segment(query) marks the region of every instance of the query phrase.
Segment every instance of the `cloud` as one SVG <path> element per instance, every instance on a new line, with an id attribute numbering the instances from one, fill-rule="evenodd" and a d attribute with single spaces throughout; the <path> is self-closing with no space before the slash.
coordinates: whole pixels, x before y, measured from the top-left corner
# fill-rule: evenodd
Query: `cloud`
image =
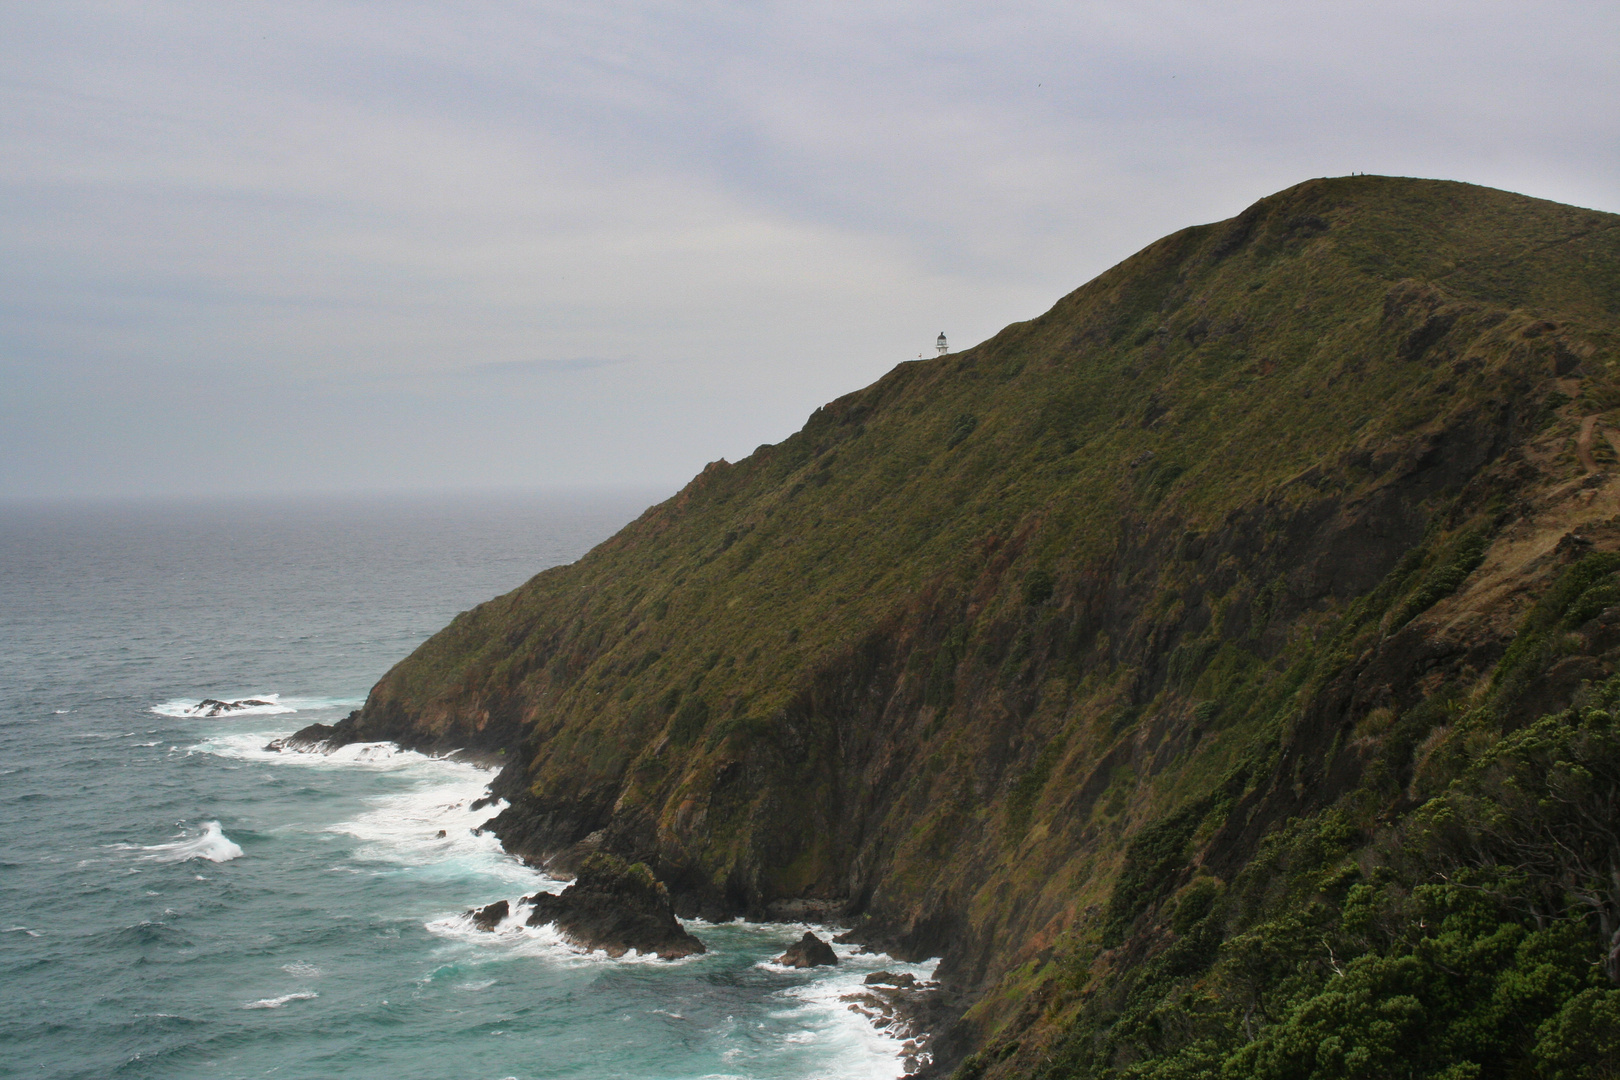
<path id="1" fill-rule="evenodd" d="M 1572 2 L 1294 3 L 1080 2 L 699 5 L 370 1 L 241 6 L 175 1 L 126 4 L 0 5 L 0 333 L 0 493 L 323 487 L 480 482 L 493 470 L 607 483 L 686 473 L 785 436 L 815 407 L 928 348 L 942 327 L 958 349 L 1032 314 L 1134 250 L 1177 227 L 1232 215 L 1256 198 L 1311 176 L 1364 171 L 1464 179 L 1612 210 L 1620 200 L 1620 8 Z M 187 448 L 151 438 L 158 416 L 255 400 L 274 400 L 285 446 Z M 433 436 L 402 446 L 401 426 Z"/>
<path id="2" fill-rule="evenodd" d="M 628 358 L 607 358 L 581 357 L 575 358 L 499 361 L 477 364 L 466 370 L 467 374 L 477 377 L 519 377 L 535 375 L 539 376 L 582 371 L 638 362 Z"/>

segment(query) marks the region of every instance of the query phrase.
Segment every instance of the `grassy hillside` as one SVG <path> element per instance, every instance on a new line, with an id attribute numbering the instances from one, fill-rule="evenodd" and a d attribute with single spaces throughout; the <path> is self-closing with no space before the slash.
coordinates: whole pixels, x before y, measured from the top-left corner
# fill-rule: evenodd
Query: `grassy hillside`
<path id="1" fill-rule="evenodd" d="M 1508 829 L 1484 824 L 1505 783 L 1527 793 L 1566 766 L 1615 799 L 1609 720 L 1620 605 L 1606 552 L 1620 548 L 1620 496 L 1607 413 L 1620 404 L 1620 218 L 1456 183 L 1359 177 L 1311 181 L 1261 201 L 1235 219 L 1170 235 L 1061 300 L 1048 312 L 961 354 L 909 364 L 814 413 L 802 431 L 735 464 L 719 462 L 588 556 L 462 615 L 383 678 L 341 737 L 480 747 L 509 761 L 498 786 L 513 802 L 496 826 L 510 848 L 565 870 L 598 847 L 651 866 L 686 914 L 836 915 L 864 939 L 905 955 L 945 955 L 941 974 L 975 1003 L 941 1048 L 968 1075 L 1387 1075 L 1371 1039 L 1399 1046 L 1436 1015 L 1476 1033 L 1492 1024 L 1457 1002 L 1550 956 L 1541 1024 L 1578 999 L 1571 1034 L 1619 1009 L 1599 939 L 1620 928 L 1620 887 L 1595 886 L 1620 853 L 1529 869 Z M 1414 1069 L 1435 1074 L 1464 1061 L 1494 1077 L 1544 1039 L 1537 1026 L 1508 1052 L 1463 1032 Z M 1473 970 L 1446 949 L 1490 953 L 1489 972 L 1462 989 L 1421 972 Z M 1378 1011 L 1397 997 L 1418 1003 L 1403 1018 Z M 1339 1058 L 1312 1049 L 1340 1037 Z"/>

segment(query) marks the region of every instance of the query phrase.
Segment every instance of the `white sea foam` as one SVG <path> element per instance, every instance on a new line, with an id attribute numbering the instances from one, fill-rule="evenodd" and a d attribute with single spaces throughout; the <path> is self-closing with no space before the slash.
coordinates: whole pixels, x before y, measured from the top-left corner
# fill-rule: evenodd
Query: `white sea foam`
<path id="1" fill-rule="evenodd" d="M 491 933 L 475 927 L 463 909 L 426 922 L 426 929 L 450 950 L 489 957 L 530 957 L 553 968 L 637 964 L 654 971 L 710 964 L 741 948 L 758 957 L 763 937 L 775 956 L 810 928 L 826 939 L 839 932 L 838 928 L 792 924 L 687 924 L 712 949 L 711 953 L 669 962 L 633 953 L 615 960 L 600 950 L 588 954 L 562 939 L 553 926 L 527 927 L 529 908 L 520 897 L 539 891 L 559 891 L 564 885 L 505 854 L 493 835 L 472 832 L 502 808 L 503 803 L 472 810 L 470 805 L 485 794 L 492 771 L 467 762 L 404 751 L 390 743 L 350 744 L 331 753 L 266 751 L 270 739 L 291 733 L 231 724 L 186 751 L 296 768 L 335 769 L 355 768 L 394 774 L 409 784 L 406 790 L 369 799 L 364 811 L 327 829 L 359 840 L 354 859 L 409 868 L 411 873 L 467 881 L 471 908 L 506 894 L 510 913 Z M 897 1077 L 904 1071 L 904 1046 L 840 998 L 865 991 L 864 976 L 881 968 L 929 980 L 936 963 L 904 964 L 882 955 L 861 955 L 853 945 L 833 945 L 841 964 L 802 972 L 760 961 L 786 984 L 773 993 L 772 1025 L 782 1031 L 782 1052 L 813 1056 L 817 1075 L 828 1080 L 872 1080 Z M 752 1036 L 733 1067 L 743 1071 L 760 1051 Z M 256 1008 L 276 1008 L 300 997 L 292 995 L 249 1004 Z M 477 977 L 456 984 L 455 989 L 476 992 L 490 984 Z M 332 868 L 365 874 L 365 868 L 347 865 Z"/>
<path id="2" fill-rule="evenodd" d="M 319 976 L 323 973 L 315 965 L 300 961 L 281 965 L 281 970 L 300 978 L 314 978 Z"/>
<path id="3" fill-rule="evenodd" d="M 190 750 L 275 765 L 326 770 L 356 768 L 391 774 L 408 785 L 403 790 L 367 799 L 363 812 L 328 826 L 325 831 L 349 836 L 359 841 L 350 858 L 363 865 L 338 864 L 330 870 L 360 874 L 394 872 L 366 867 L 366 863 L 408 868 L 414 876 L 466 882 L 473 889 L 488 890 L 491 885 L 530 893 L 559 885 L 505 852 L 493 834 L 475 832 L 507 804 L 500 801 L 472 807 L 485 797 L 493 771 L 470 763 L 402 750 L 390 743 L 352 744 L 330 753 L 265 751 L 265 732 L 239 732 L 213 737 Z"/>
<path id="4" fill-rule="evenodd" d="M 296 991 L 279 997 L 262 999 L 242 1004 L 242 1009 L 270 1009 L 279 1008 L 293 1001 L 314 999 L 320 996 L 314 991 Z"/>
<path id="5" fill-rule="evenodd" d="M 202 693 L 194 697 L 176 698 L 151 706 L 149 712 L 173 718 L 192 719 L 202 718 L 233 720 L 256 716 L 274 716 L 298 713 L 327 712 L 342 712 L 358 708 L 365 700 L 359 697 L 307 696 L 284 697 L 278 693 L 253 693 L 221 697 L 210 693 Z M 216 712 L 218 703 L 243 706 Z M 217 703 L 204 708 L 203 702 Z"/>
<path id="6" fill-rule="evenodd" d="M 278 693 L 264 693 L 218 698 L 208 695 L 195 699 L 175 699 L 152 706 L 150 712 L 176 718 L 195 718 L 200 717 L 231 718 L 255 715 L 275 715 L 295 712 L 299 709 L 291 702 L 283 703 Z M 216 712 L 222 702 L 227 708 Z"/>
<path id="7" fill-rule="evenodd" d="M 886 955 L 861 953 L 858 946 L 833 942 L 832 947 L 839 960 L 838 966 L 807 969 L 785 968 L 769 959 L 758 961 L 755 967 L 794 980 L 771 995 L 777 1005 L 769 1015 L 782 1028 L 781 1043 L 811 1053 L 817 1063 L 815 1076 L 829 1080 L 888 1080 L 905 1073 L 906 1044 L 889 1032 L 874 1027 L 867 1017 L 853 1010 L 845 997 L 867 992 L 864 977 L 878 970 L 910 974 L 923 982 L 931 979 L 939 960 L 906 964 Z M 715 925 L 695 919 L 686 925 L 718 954 L 733 946 L 726 939 L 745 938 L 756 953 L 761 944 L 770 943 L 773 954 L 782 952 L 808 929 L 830 943 L 844 928 L 813 924 L 756 924 L 741 921 Z M 725 1061 L 752 1059 L 759 1052 L 750 1044 L 723 1052 Z"/>
<path id="8" fill-rule="evenodd" d="M 544 887 L 551 880 L 505 853 L 494 834 L 475 832 L 506 805 L 502 800 L 473 809 L 473 804 L 485 796 L 489 775 L 484 771 L 456 763 L 423 759 L 414 768 L 425 775 L 421 784 L 411 790 L 369 798 L 367 810 L 351 819 L 328 826 L 328 831 L 353 837 L 361 842 L 354 854 L 355 859 L 413 867 L 422 873 L 451 878 L 491 878 L 531 892 Z"/>
<path id="9" fill-rule="evenodd" d="M 185 836 L 166 844 L 142 846 L 138 850 L 150 853 L 142 857 L 148 860 L 162 862 L 181 862 L 199 858 L 220 864 L 243 856 L 243 849 L 225 835 L 219 821 L 206 821 L 199 835 Z M 130 851 L 131 845 L 115 845 L 120 848 Z"/>
<path id="10" fill-rule="evenodd" d="M 861 954 L 855 945 L 833 944 L 840 965 L 806 970 L 786 968 L 764 959 L 755 966 L 796 980 L 772 995 L 780 1005 L 770 1015 L 785 1028 L 781 1043 L 813 1053 L 817 1066 L 816 1076 L 829 1080 L 889 1080 L 905 1072 L 905 1042 L 873 1026 L 867 1017 L 852 1010 L 844 996 L 866 992 L 865 976 L 879 970 L 910 974 L 922 981 L 932 979 L 938 960 L 905 964 L 883 954 Z M 685 924 L 711 948 L 709 953 L 671 961 L 631 953 L 615 960 L 600 950 L 588 954 L 562 939 L 553 926 L 530 927 L 525 924 L 531 909 L 526 904 L 509 898 L 509 914 L 491 931 L 479 930 L 465 912 L 445 916 L 427 923 L 429 932 L 459 945 L 538 959 L 554 966 L 575 967 L 642 963 L 657 971 L 724 961 L 725 954 L 741 948 L 756 953 L 764 939 L 774 953 L 784 950 L 808 929 L 829 940 L 842 928 L 805 924 L 708 923 L 697 919 Z M 749 1044 L 722 1053 L 723 1059 L 751 1058 L 760 1052 L 751 1040 Z M 677 1019 L 678 1014 L 661 1009 L 652 1011 Z"/>
<path id="11" fill-rule="evenodd" d="M 236 760 L 322 770 L 360 769 L 394 774 L 411 785 L 405 790 L 368 799 L 366 811 L 326 829 L 361 840 L 356 859 L 422 868 L 423 872 L 450 877 L 492 877 L 532 893 L 545 888 L 551 880 L 506 853 L 492 834 L 474 832 L 507 806 L 503 800 L 472 807 L 486 796 L 493 769 L 451 757 L 435 757 L 401 748 L 390 742 L 352 743 L 326 753 L 267 750 L 268 742 L 291 732 L 234 728 L 216 733 L 187 749 L 186 753 L 204 753 Z"/>
<path id="12" fill-rule="evenodd" d="M 493 773 L 492 769 L 457 759 L 453 754 L 438 758 L 402 748 L 391 742 L 351 743 L 332 750 L 271 750 L 266 748 L 271 741 L 289 736 L 294 732 L 284 727 L 244 729 L 234 725 L 230 730 L 216 732 L 186 749 L 186 753 L 204 753 L 231 759 L 325 769 L 337 769 L 359 767 L 380 771 L 416 773 L 412 778 L 428 783 L 448 778 L 480 777 L 480 784 L 487 785 Z"/>
<path id="13" fill-rule="evenodd" d="M 436 936 L 465 945 L 498 950 L 508 955 L 542 959 L 551 964 L 566 967 L 631 964 L 643 964 L 663 968 L 672 968 L 701 961 L 701 954 L 668 961 L 660 959 L 656 953 L 642 954 L 633 949 L 621 957 L 611 957 L 603 950 L 587 951 L 564 939 L 552 923 L 534 927 L 526 924 L 532 908 L 521 898 L 508 898 L 509 914 L 489 932 L 476 927 L 466 911 L 430 920 L 424 927 Z M 558 891 L 565 885 L 532 871 L 542 886 L 534 891 Z"/>
<path id="14" fill-rule="evenodd" d="M 866 1016 L 852 1010 L 843 996 L 865 992 L 865 976 L 879 970 L 911 974 L 921 981 L 931 980 L 939 962 L 937 958 L 921 963 L 901 963 L 884 954 L 860 954 L 858 946 L 832 943 L 840 962 L 836 967 L 811 969 L 816 974 L 801 984 L 779 992 L 792 1007 L 776 1016 L 803 1024 L 801 1031 L 790 1039 L 796 1042 L 825 1049 L 825 1060 L 837 1062 L 836 1071 L 821 1074 L 830 1080 L 899 1075 L 903 1069 L 903 1041 L 873 1026 Z M 836 928 L 807 926 L 794 928 L 796 937 L 809 928 L 828 940 L 841 931 Z"/>

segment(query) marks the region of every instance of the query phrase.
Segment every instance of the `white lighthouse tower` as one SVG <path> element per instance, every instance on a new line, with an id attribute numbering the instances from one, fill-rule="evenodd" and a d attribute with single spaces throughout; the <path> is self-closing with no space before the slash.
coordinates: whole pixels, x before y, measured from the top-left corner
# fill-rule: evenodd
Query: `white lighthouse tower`
<path id="1" fill-rule="evenodd" d="M 948 352 L 948 346 L 945 333 L 942 330 L 936 341 L 936 351 L 939 356 L 945 356 Z"/>

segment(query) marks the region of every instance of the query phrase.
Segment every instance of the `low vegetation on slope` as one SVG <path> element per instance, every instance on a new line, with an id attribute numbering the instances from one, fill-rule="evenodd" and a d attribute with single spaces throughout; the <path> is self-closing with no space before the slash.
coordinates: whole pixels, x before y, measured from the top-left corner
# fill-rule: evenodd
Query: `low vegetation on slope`
<path id="1" fill-rule="evenodd" d="M 1284 821 L 1269 831 L 1242 864 L 1221 873 L 1196 835 L 1231 821 L 1234 784 L 1138 832 L 1130 841 L 1102 931 L 1072 936 L 1039 969 L 1023 1015 L 965 1063 L 960 1075 L 1159 1078 L 1526 1077 L 1591 1080 L 1615 1076 L 1620 1054 L 1620 676 L 1581 687 L 1574 707 L 1521 726 L 1504 723 L 1499 708 L 1514 667 L 1511 654 L 1466 698 L 1448 683 L 1401 715 L 1371 713 L 1353 732 L 1369 756 L 1360 781 L 1324 809 Z M 1556 639 L 1565 657 L 1606 653 L 1620 642 L 1619 554 L 1588 554 L 1566 570 L 1525 620 L 1513 647 Z"/>
<path id="2" fill-rule="evenodd" d="M 1620 403 L 1620 218 L 1456 183 L 1360 177 L 1312 181 L 1261 201 L 1233 220 L 1170 235 L 1057 303 L 966 353 L 911 364 L 817 411 L 802 431 L 735 464 L 720 462 L 589 555 L 461 616 L 381 680 L 339 737 L 478 747 L 508 760 L 497 786 L 513 803 L 495 824 L 509 848 L 565 870 L 598 849 L 651 866 L 684 914 L 827 915 L 897 954 L 945 956 L 940 974 L 975 1003 L 938 1048 L 967 1075 L 1387 1076 L 1396 1046 L 1410 1075 L 1594 1077 L 1590 1037 L 1616 1009 L 1608 946 L 1618 898 L 1602 890 L 1620 855 L 1599 845 L 1559 864 L 1547 837 L 1589 836 L 1589 818 L 1614 792 L 1611 715 L 1620 595 L 1606 553 L 1620 546 L 1620 492 L 1605 415 Z M 1572 809 L 1536 803 L 1543 789 L 1564 791 Z"/>

